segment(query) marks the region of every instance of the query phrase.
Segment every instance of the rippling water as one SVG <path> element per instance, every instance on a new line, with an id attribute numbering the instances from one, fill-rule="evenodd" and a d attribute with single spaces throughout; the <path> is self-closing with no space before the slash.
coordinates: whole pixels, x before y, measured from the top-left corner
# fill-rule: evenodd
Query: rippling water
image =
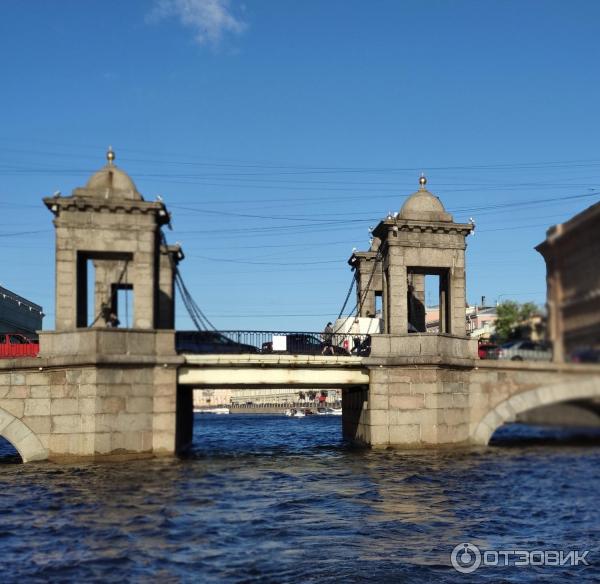
<path id="1" fill-rule="evenodd" d="M 3 582 L 70 581 L 253 582 L 459 582 L 474 579 L 454 571 L 448 558 L 454 545 L 470 541 L 485 549 L 590 550 L 591 567 L 481 567 L 474 576 L 478 582 L 598 581 L 600 556 L 600 439 L 582 440 L 570 433 L 528 431 L 524 441 L 523 428 L 513 427 L 496 434 L 502 446 L 454 451 L 374 451 L 353 449 L 342 442 L 340 418 L 316 416 L 303 419 L 246 415 L 212 416 L 197 416 L 194 449 L 187 458 L 115 463 L 0 465 L 0 570 Z"/>

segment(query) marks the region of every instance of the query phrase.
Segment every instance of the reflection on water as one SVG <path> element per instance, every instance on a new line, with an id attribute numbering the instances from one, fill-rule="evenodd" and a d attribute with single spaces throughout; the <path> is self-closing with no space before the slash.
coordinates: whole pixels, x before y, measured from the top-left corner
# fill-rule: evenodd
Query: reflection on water
<path id="1" fill-rule="evenodd" d="M 133 581 L 268 582 L 360 582 L 421 581 L 458 582 L 466 580 L 449 566 L 449 553 L 456 544 L 469 540 L 487 549 L 590 549 L 591 562 L 600 562 L 598 487 L 600 483 L 600 436 L 593 445 L 570 437 L 562 447 L 551 442 L 557 431 L 528 430 L 516 427 L 503 429 L 494 439 L 511 447 L 403 452 L 358 450 L 342 443 L 340 418 L 316 416 L 302 419 L 244 415 L 214 416 L 197 416 L 194 450 L 184 459 L 168 459 L 112 464 L 78 464 L 59 466 L 53 464 L 7 465 L 0 466 L 0 536 L 2 544 L 0 570 L 14 580 Z M 479 569 L 477 581 L 556 581 L 570 576 L 582 581 L 594 582 L 599 575 L 596 567 Z"/>

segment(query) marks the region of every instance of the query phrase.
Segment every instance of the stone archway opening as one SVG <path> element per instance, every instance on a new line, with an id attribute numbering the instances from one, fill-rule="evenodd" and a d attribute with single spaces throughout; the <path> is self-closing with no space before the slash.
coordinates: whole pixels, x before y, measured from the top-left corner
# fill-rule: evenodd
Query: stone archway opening
<path id="1" fill-rule="evenodd" d="M 507 424 L 516 423 L 552 428 L 574 428 L 576 435 L 581 435 L 581 428 L 593 429 L 591 437 L 596 433 L 600 436 L 598 429 L 600 425 L 600 379 L 594 377 L 580 380 L 539 387 L 516 394 L 495 405 L 483 418 L 472 427 L 471 440 L 474 444 L 489 445 L 495 435 L 495 443 L 499 435 L 506 431 L 502 428 Z M 543 433 L 538 431 L 538 437 Z"/>
<path id="2" fill-rule="evenodd" d="M 183 458 L 212 455 L 219 451 L 225 456 L 246 454 L 250 453 L 260 455 L 273 451 L 289 451 L 309 453 L 316 448 L 338 447 L 343 443 L 345 435 L 343 427 L 349 423 L 346 410 L 342 413 L 342 403 L 347 404 L 345 396 L 347 389 L 326 388 L 314 389 L 296 388 L 285 397 L 280 392 L 287 388 L 255 387 L 217 389 L 208 387 L 179 385 L 177 397 L 176 449 Z M 289 415 L 294 412 L 307 412 L 303 415 Z M 328 401 L 319 401 L 321 397 Z"/>
<path id="3" fill-rule="evenodd" d="M 0 466 L 4 464 L 18 464 L 23 462 L 23 460 L 17 449 L 7 440 L 4 437 L 0 436 Z"/>
<path id="4" fill-rule="evenodd" d="M 23 462 L 27 462 L 45 460 L 48 458 L 48 452 L 39 439 L 29 427 L 23 422 L 5 410 L 0 409 L 0 436 L 9 443 L 17 452 Z"/>
<path id="5" fill-rule="evenodd" d="M 513 424 L 504 424 L 494 432 L 489 442 L 489 446 L 503 448 L 534 447 L 600 447 L 600 427 L 596 426 L 572 425 L 555 425 L 524 423 L 515 423 Z"/>

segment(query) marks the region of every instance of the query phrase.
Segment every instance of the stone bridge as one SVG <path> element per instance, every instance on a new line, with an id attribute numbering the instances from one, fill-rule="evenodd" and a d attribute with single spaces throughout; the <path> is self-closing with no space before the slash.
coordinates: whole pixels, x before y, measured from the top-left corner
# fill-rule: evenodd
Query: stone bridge
<path id="1" fill-rule="evenodd" d="M 92 358 L 83 351 L 79 362 L 52 357 L 0 361 L 0 434 L 15 446 L 24 461 L 91 457 L 172 454 L 191 440 L 192 389 L 198 387 L 281 386 L 343 388 L 343 430 L 346 437 L 373 447 L 415 447 L 447 445 L 486 445 L 496 428 L 515 419 L 519 414 L 552 404 L 600 398 L 600 366 L 468 360 L 430 358 L 423 354 L 419 364 L 370 358 L 278 355 L 175 355 L 157 360 L 148 346 L 136 339 L 126 354 Z M 117 336 L 125 331 L 85 331 L 88 336 Z"/>
<path id="2" fill-rule="evenodd" d="M 370 383 L 368 387 L 348 389 L 343 395 L 344 415 L 344 432 L 347 437 L 375 447 L 397 446 L 406 447 L 419 447 L 441 445 L 486 445 L 497 428 L 508 422 L 535 420 L 553 423 L 543 407 L 559 404 L 563 407 L 554 417 L 554 423 L 567 424 L 565 404 L 575 411 L 580 423 L 587 421 L 596 426 L 600 420 L 598 406 L 593 400 L 600 402 L 600 366 L 594 365 L 542 363 L 518 361 L 473 361 L 469 364 L 461 363 L 441 363 L 437 359 L 414 364 L 375 364 L 378 359 L 369 359 Z"/>
<path id="3" fill-rule="evenodd" d="M 40 331 L 40 355 L 36 358 L 0 361 L 0 434 L 16 447 L 24 461 L 76 458 L 110 458 L 170 455 L 185 448 L 191 441 L 193 424 L 192 387 L 247 386 L 341 387 L 343 391 L 343 431 L 346 438 L 374 447 L 486 444 L 497 427 L 527 411 L 551 404 L 600 398 L 600 367 L 578 365 L 484 362 L 477 359 L 477 343 L 467 337 L 465 321 L 466 289 L 465 242 L 475 225 L 456 223 L 437 197 L 425 189 L 426 179 L 421 177 L 419 190 L 407 199 L 398 214 L 390 214 L 375 227 L 370 251 L 352 262 L 358 283 L 357 313 L 367 316 L 381 298 L 383 331 L 371 337 L 371 353 L 368 358 L 279 355 L 178 355 L 175 350 L 175 283 L 183 253 L 179 246 L 169 246 L 161 230 L 172 219 L 162 199 L 146 201 L 127 174 L 114 165 L 115 152 L 107 152 L 108 163 L 69 196 L 56 195 L 43 200 L 53 215 L 56 235 L 55 331 Z M 438 279 L 439 334 L 426 333 L 424 304 L 426 277 Z M 119 320 L 119 292 L 132 300 L 132 328 L 114 328 Z"/>

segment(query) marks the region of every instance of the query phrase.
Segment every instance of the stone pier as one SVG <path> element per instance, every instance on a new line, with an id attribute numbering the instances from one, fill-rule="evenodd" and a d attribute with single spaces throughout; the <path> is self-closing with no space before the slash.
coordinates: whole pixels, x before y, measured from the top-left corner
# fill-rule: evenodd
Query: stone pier
<path id="1" fill-rule="evenodd" d="M 133 457 L 173 454 L 177 449 L 177 366 L 184 361 L 176 355 L 174 339 L 174 279 L 177 262 L 184 256 L 178 246 L 166 246 L 160 228 L 170 222 L 170 216 L 162 200 L 145 201 L 130 177 L 114 164 L 115 154 L 109 149 L 107 164 L 90 178 L 84 187 L 75 189 L 71 196 L 47 197 L 44 202 L 53 215 L 56 234 L 56 330 L 40 332 L 40 353 L 39 358 L 0 362 L 0 407 L 3 411 L 4 434 L 14 444 L 25 460 L 43 459 Z M 131 316 L 131 328 L 124 327 Z"/>
<path id="2" fill-rule="evenodd" d="M 477 356 L 477 343 L 466 337 L 465 316 L 466 297 L 465 284 L 465 261 L 466 237 L 473 231 L 473 225 L 455 223 L 439 199 L 425 188 L 427 180 L 422 176 L 419 190 L 410 196 L 396 215 L 388 215 L 373 231 L 381 264 L 381 282 L 384 334 L 372 336 L 371 357 L 365 361 L 370 377 L 367 399 L 359 403 L 356 396 L 348 395 L 348 416 L 353 422 L 347 424 L 346 436 L 360 443 L 376 446 L 458 442 L 468 441 L 469 435 L 469 376 Z M 440 334 L 425 334 L 425 279 L 427 275 L 437 276 L 440 317 Z M 356 262 L 359 268 L 365 254 L 355 254 Z M 370 291 L 366 290 L 362 293 L 369 297 Z"/>
<path id="3" fill-rule="evenodd" d="M 419 447 L 487 443 L 496 427 L 507 421 L 515 421 L 521 413 L 546 405 L 583 398 L 594 398 L 600 395 L 600 367 L 582 367 L 550 364 L 480 361 L 477 355 L 477 341 L 466 337 L 466 272 L 465 259 L 466 239 L 475 225 L 455 223 L 438 198 L 426 189 L 426 179 L 422 176 L 419 190 L 410 196 L 396 215 L 388 215 L 373 231 L 377 257 L 381 264 L 381 284 L 377 280 L 373 289 L 367 289 L 367 262 L 376 260 L 374 250 L 354 253 L 349 262 L 358 272 L 363 296 L 370 301 L 381 290 L 383 297 L 384 334 L 372 336 L 371 356 L 362 361 L 369 372 L 369 387 L 355 387 L 344 390 L 344 436 L 358 443 L 378 447 Z M 436 276 L 439 283 L 436 293 L 440 312 L 440 329 L 438 334 L 425 332 L 425 280 L 426 276 Z"/>
<path id="4" fill-rule="evenodd" d="M 175 354 L 170 331 L 148 331 L 93 328 L 75 332 L 45 332 L 40 336 L 44 352 L 36 359 L 0 360 L 0 409 L 6 412 L 5 421 L 22 434 L 0 431 L 19 451 L 25 461 L 40 459 L 61 460 L 75 457 L 84 458 L 134 457 L 172 454 L 175 450 L 177 368 L 182 359 Z"/>

